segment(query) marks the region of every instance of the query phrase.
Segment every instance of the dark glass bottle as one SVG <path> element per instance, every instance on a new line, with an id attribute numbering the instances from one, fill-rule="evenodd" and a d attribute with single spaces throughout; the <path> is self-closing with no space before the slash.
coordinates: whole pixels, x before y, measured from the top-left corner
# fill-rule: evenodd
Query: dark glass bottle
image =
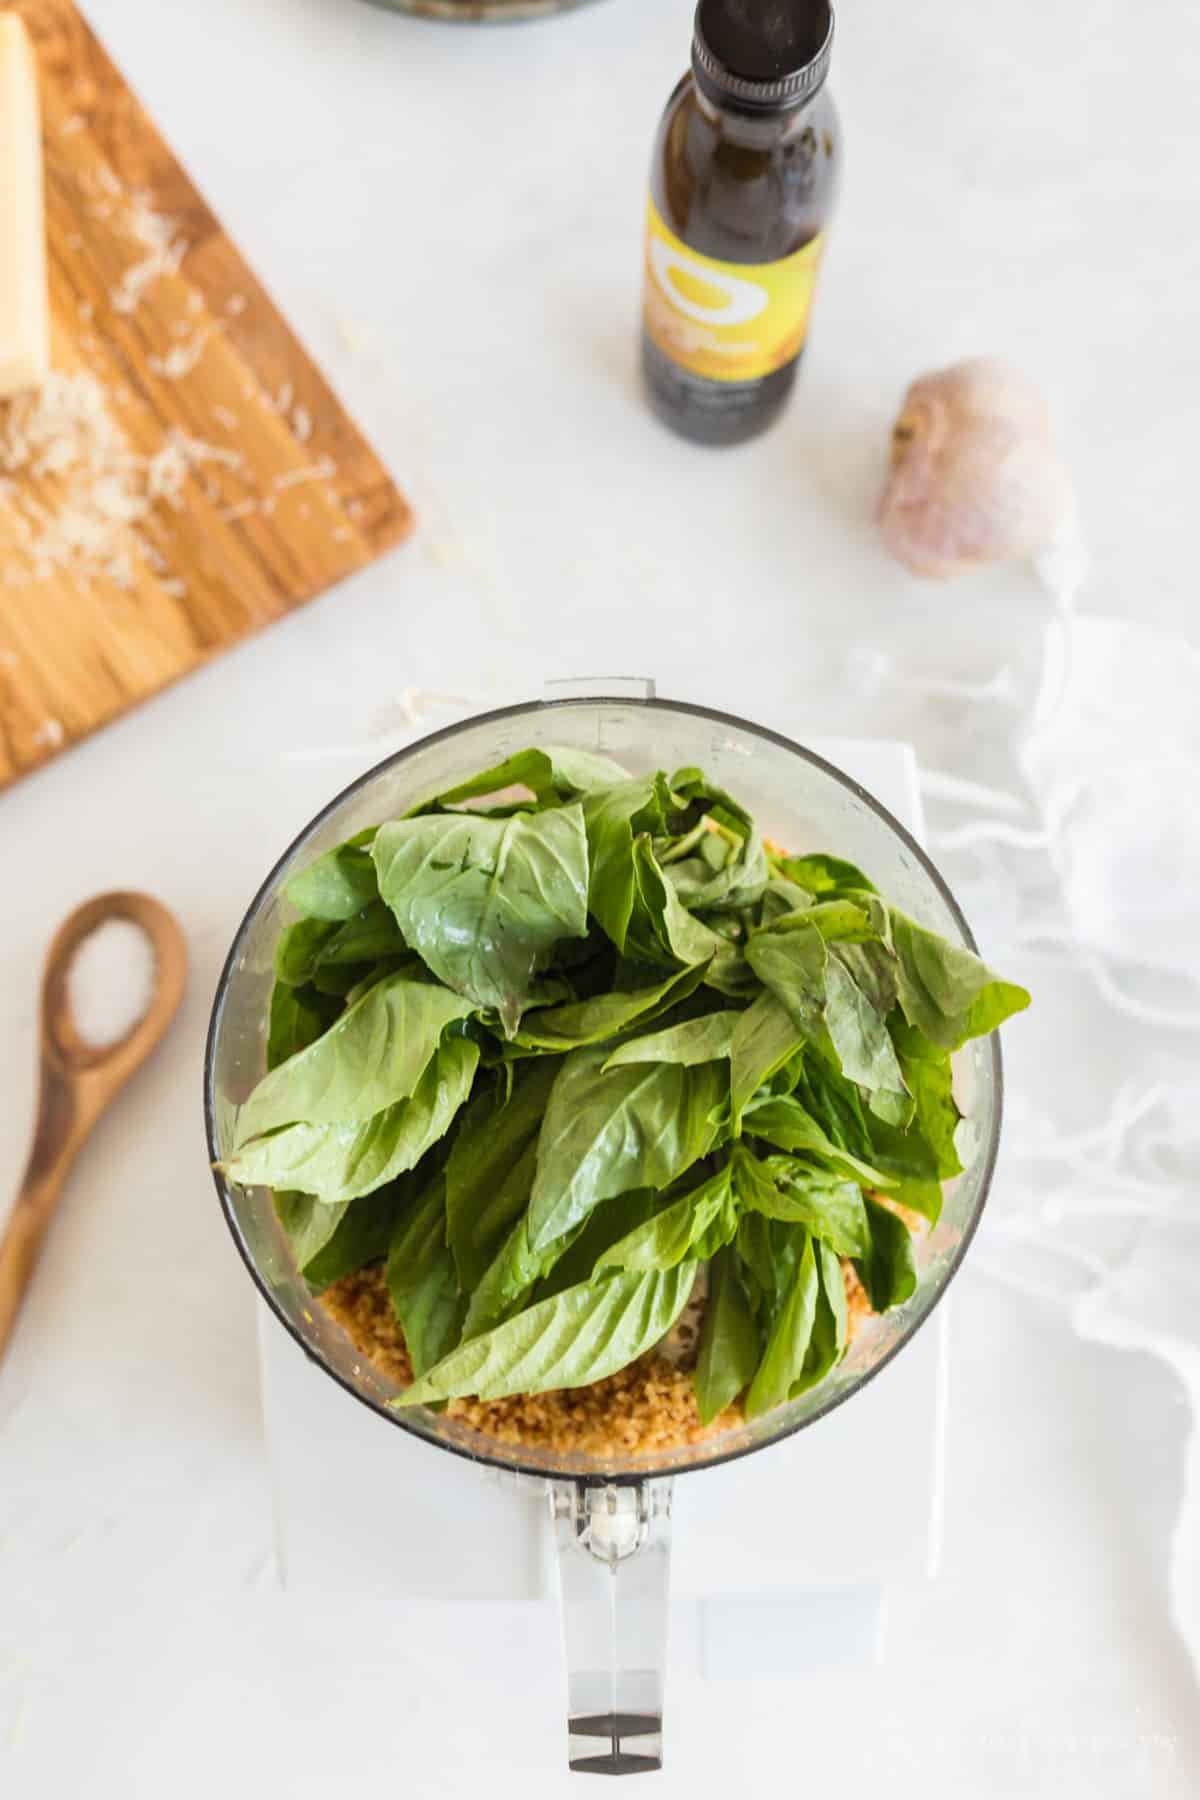
<path id="1" fill-rule="evenodd" d="M 807 333 L 809 307 L 835 193 L 841 155 L 837 115 L 826 87 L 834 19 L 828 0 L 700 0 L 695 19 L 691 70 L 673 91 L 660 125 L 651 167 L 642 363 L 651 404 L 663 421 L 695 442 L 726 445 L 755 436 L 776 418 L 791 392 Z"/>

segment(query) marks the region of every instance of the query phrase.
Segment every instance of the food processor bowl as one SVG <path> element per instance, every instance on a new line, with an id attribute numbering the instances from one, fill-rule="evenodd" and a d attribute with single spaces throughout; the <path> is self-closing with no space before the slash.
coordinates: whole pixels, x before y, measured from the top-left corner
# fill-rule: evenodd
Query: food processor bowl
<path id="1" fill-rule="evenodd" d="M 900 1309 L 868 1322 L 832 1374 L 803 1396 L 738 1427 L 682 1449 L 599 1459 L 498 1443 L 440 1412 L 390 1405 L 400 1390 L 366 1360 L 310 1293 L 295 1264 L 268 1189 L 238 1187 L 215 1170 L 216 1189 L 235 1243 L 264 1300 L 301 1347 L 353 1398 L 433 1449 L 547 1484 L 558 1541 L 569 1678 L 569 1759 L 572 1767 L 620 1774 L 659 1766 L 672 1478 L 760 1451 L 821 1419 L 878 1375 L 931 1314 L 964 1256 L 985 1202 L 997 1150 L 1002 1094 L 1000 1050 L 995 1036 L 970 1042 L 955 1058 L 955 1090 L 965 1118 L 959 1141 L 966 1172 L 946 1184 L 941 1220 L 915 1245 L 920 1277 L 914 1296 Z M 601 753 L 635 772 L 698 765 L 748 807 L 766 836 L 796 852 L 825 850 L 859 865 L 897 907 L 954 943 L 974 948 L 968 925 L 944 881 L 912 836 L 858 783 L 813 753 L 770 730 L 709 708 L 656 698 L 650 681 L 558 683 L 546 700 L 503 708 L 437 731 L 388 758 L 332 799 L 286 850 L 249 906 L 219 980 L 205 1058 L 205 1107 L 210 1159 L 216 1164 L 231 1155 L 234 1113 L 264 1073 L 275 941 L 294 915 L 284 894 L 290 878 L 329 848 L 526 747 L 568 746 Z"/>

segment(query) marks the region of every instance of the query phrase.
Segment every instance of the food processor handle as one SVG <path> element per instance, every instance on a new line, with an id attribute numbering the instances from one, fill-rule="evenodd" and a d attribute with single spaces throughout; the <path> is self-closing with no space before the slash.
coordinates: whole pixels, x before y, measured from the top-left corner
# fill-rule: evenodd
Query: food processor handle
<path id="1" fill-rule="evenodd" d="M 657 1478 L 620 1486 L 556 1480 L 549 1489 L 555 1529 L 568 1683 L 568 1761 L 572 1771 L 628 1775 L 662 1767 L 663 1674 L 666 1650 L 672 1480 Z"/>

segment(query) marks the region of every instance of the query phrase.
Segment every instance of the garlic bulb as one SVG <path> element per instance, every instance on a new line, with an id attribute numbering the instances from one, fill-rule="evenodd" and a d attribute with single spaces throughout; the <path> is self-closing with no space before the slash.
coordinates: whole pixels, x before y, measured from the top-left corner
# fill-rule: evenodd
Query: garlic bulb
<path id="1" fill-rule="evenodd" d="M 1039 393 L 1017 372 L 996 359 L 974 359 L 922 377 L 911 385 L 892 433 L 891 472 L 877 516 L 890 551 L 919 575 L 946 577 L 981 563 L 1031 555 L 1051 542 L 1074 513 L 1071 484 L 1054 448 L 1047 411 Z"/>

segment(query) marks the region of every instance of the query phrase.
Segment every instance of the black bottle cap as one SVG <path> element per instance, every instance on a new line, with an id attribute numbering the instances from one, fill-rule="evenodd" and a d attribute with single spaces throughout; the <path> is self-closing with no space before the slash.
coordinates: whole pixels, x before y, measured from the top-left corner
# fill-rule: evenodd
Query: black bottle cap
<path id="1" fill-rule="evenodd" d="M 824 83 L 829 67 L 834 26 L 832 6 L 825 0 L 699 0 L 695 17 L 691 65 L 699 88 L 713 101 L 749 111 L 789 109 L 810 99 Z"/>

